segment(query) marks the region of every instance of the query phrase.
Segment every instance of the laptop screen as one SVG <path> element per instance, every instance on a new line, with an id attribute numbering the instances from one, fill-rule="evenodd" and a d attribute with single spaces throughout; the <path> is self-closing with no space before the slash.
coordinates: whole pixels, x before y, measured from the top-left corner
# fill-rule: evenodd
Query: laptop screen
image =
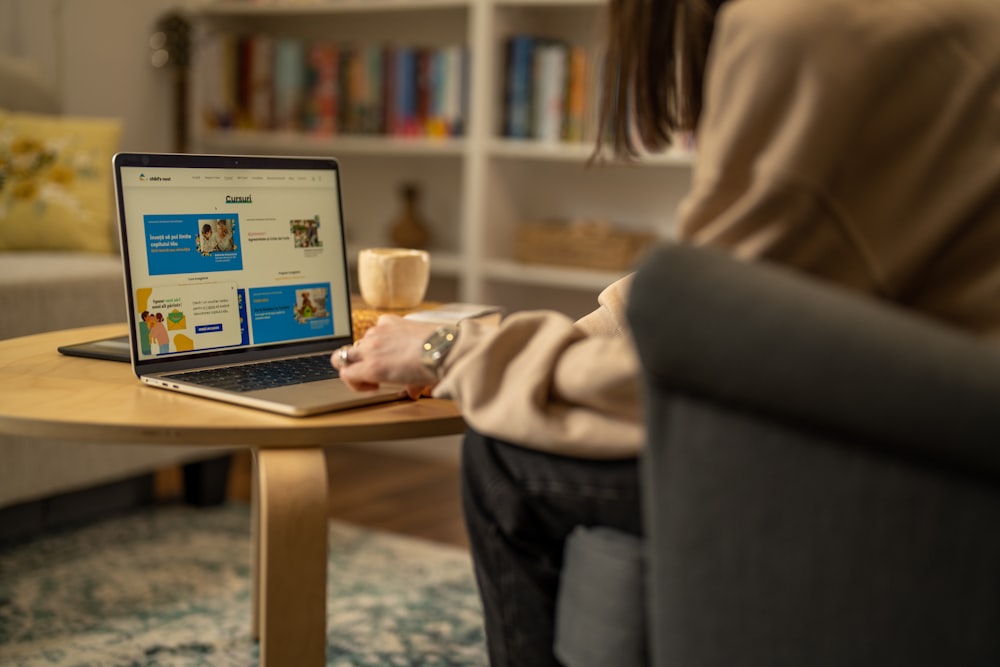
<path id="1" fill-rule="evenodd" d="M 349 291 L 337 162 L 329 158 L 282 158 L 227 156 L 116 154 L 115 175 L 131 325 L 135 328 L 136 363 L 238 353 L 242 351 L 351 338 Z"/>

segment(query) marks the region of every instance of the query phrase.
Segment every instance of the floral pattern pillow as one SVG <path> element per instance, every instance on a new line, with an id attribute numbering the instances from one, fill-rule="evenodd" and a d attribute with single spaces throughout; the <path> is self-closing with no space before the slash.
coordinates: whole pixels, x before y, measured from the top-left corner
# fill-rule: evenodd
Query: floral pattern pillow
<path id="1" fill-rule="evenodd" d="M 118 146 L 122 123 L 117 119 L 76 117 L 0 111 L 0 250 L 75 250 L 110 253 L 116 250 L 111 159 Z"/>

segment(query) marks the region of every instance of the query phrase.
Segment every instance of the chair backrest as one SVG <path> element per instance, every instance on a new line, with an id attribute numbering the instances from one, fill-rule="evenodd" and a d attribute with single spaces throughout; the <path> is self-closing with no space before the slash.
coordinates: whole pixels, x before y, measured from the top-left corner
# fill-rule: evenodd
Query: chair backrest
<path id="1" fill-rule="evenodd" d="M 795 421 L 984 470 L 1000 479 L 1000 402 L 1000 344 L 977 340 L 963 332 L 890 303 L 870 298 L 778 265 L 737 261 L 719 250 L 679 245 L 654 250 L 637 273 L 632 289 L 629 317 L 647 378 L 665 388 L 736 405 L 782 421 Z M 961 443 L 955 442 L 955 433 L 962 433 Z"/>
<path id="2" fill-rule="evenodd" d="M 61 107 L 58 96 L 50 84 L 41 73 L 40 69 L 32 62 L 0 55 L 0 109 L 44 113 L 60 113 Z"/>

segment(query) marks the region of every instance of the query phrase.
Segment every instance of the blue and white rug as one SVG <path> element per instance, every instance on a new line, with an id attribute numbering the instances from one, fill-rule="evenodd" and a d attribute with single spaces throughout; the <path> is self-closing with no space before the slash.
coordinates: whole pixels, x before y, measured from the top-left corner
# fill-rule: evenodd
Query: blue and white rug
<path id="1" fill-rule="evenodd" d="M 243 505 L 209 509 L 170 507 L 146 510 L 0 550 L 0 665 L 7 667 L 189 667 L 247 667 L 258 664 L 258 647 L 250 638 L 249 513 Z M 468 555 L 460 549 L 411 538 L 374 532 L 331 521 L 329 539 L 327 664 L 331 667 L 470 667 L 487 665 L 480 605 Z"/>

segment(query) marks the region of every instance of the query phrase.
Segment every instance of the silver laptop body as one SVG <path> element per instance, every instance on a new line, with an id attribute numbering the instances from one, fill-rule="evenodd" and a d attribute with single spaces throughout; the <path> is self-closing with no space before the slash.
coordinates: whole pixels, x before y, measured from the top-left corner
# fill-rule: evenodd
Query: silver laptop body
<path id="1" fill-rule="evenodd" d="M 151 386 L 293 416 L 304 416 L 403 398 L 405 392 L 397 386 L 373 392 L 353 392 L 334 374 L 328 356 L 340 346 L 353 343 L 349 282 L 338 162 L 332 158 L 132 153 L 117 153 L 113 159 L 117 207 L 127 301 L 132 367 L 141 381 Z M 294 366 L 275 373 L 275 363 Z"/>

